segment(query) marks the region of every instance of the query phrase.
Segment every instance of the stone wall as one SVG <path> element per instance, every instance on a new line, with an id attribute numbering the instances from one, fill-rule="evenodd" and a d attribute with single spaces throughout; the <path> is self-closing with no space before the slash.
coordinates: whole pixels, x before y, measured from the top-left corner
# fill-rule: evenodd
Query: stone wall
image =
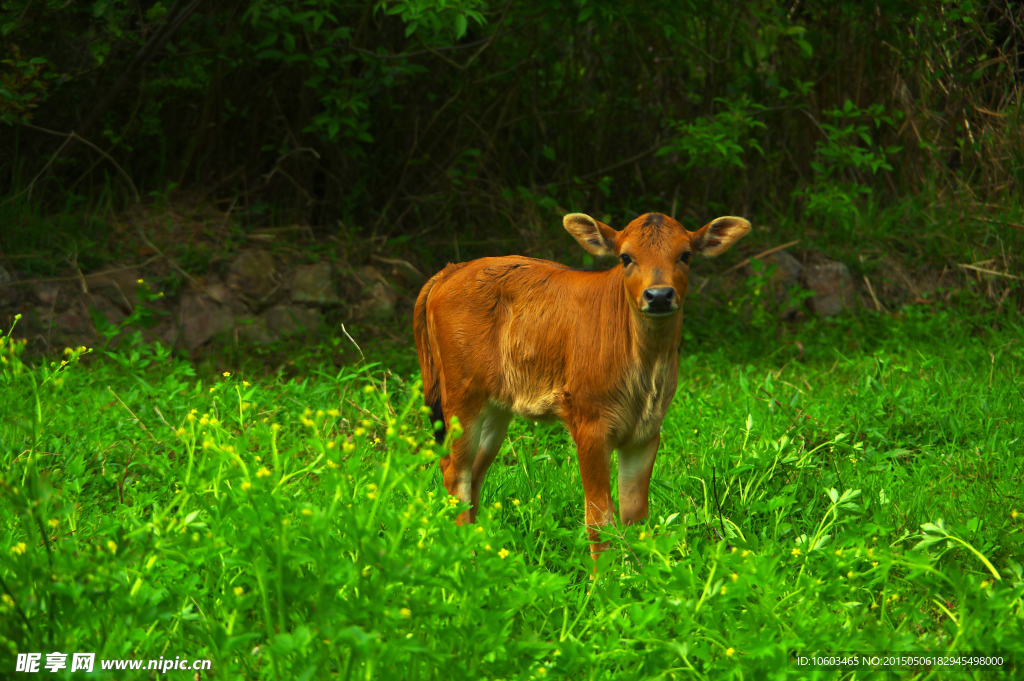
<path id="1" fill-rule="evenodd" d="M 0 261 L 0 329 L 9 328 L 15 314 L 21 314 L 14 336 L 30 339 L 34 349 L 44 351 L 102 343 L 105 324 L 120 326 L 142 305 L 149 313 L 150 324 L 139 324 L 145 338 L 193 353 L 216 338 L 260 344 L 302 335 L 315 335 L 329 322 L 364 320 L 381 322 L 394 317 L 397 308 L 413 299 L 424 279 L 411 264 L 391 259 L 358 267 L 324 261 L 297 263 L 263 249 L 249 249 L 238 254 L 223 274 L 212 272 L 203 277 L 191 277 L 176 296 L 158 295 L 149 283 L 172 274 L 166 263 L 154 262 L 143 267 L 115 266 L 94 274 L 43 280 L 25 280 L 7 263 Z"/>
<path id="2" fill-rule="evenodd" d="M 0 330 L 9 328 L 15 314 L 23 314 L 14 335 L 30 340 L 35 350 L 46 351 L 104 342 L 104 325 L 121 326 L 141 305 L 152 312 L 152 323 L 140 324 L 145 338 L 194 353 L 218 337 L 232 342 L 264 344 L 295 337 L 315 336 L 328 325 L 360 320 L 383 324 L 410 310 L 425 277 L 414 265 L 404 260 L 374 256 L 372 263 L 355 266 L 342 262 L 302 260 L 299 254 L 290 257 L 257 247 L 239 252 L 228 265 L 203 276 L 182 278 L 164 258 L 153 257 L 142 266 L 112 266 L 101 272 L 43 280 L 27 280 L 7 261 L 0 260 Z M 869 276 L 854 277 L 847 265 L 812 251 L 791 252 L 783 249 L 759 257 L 768 267 L 774 266 L 767 284 L 776 313 L 792 321 L 808 314 L 827 317 L 864 308 L 880 311 L 910 302 L 928 303 L 934 300 L 921 298 L 943 286 L 955 286 L 954 273 L 931 276 L 910 272 L 886 260 Z M 694 269 L 689 294 L 699 302 L 724 301 L 736 296 L 753 272 L 749 260 L 720 274 L 701 276 L 714 266 L 709 263 Z M 166 297 L 157 297 L 149 282 L 184 280 L 183 290 Z M 808 291 L 806 300 L 794 306 L 791 292 Z"/>

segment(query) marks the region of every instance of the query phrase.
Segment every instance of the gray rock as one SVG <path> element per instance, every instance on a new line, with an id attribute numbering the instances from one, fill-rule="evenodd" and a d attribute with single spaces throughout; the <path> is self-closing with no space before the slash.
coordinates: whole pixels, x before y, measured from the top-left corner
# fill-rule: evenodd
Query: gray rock
<path id="1" fill-rule="evenodd" d="M 56 315 L 53 319 L 54 346 L 58 347 L 58 338 L 64 346 L 73 347 L 85 346 L 90 347 L 94 346 L 98 340 L 91 321 L 82 311 L 79 305 L 76 306 Z"/>
<path id="2" fill-rule="evenodd" d="M 112 325 L 117 325 L 124 321 L 127 316 L 124 312 L 121 306 L 114 305 L 111 301 L 104 296 L 96 295 L 83 295 L 86 306 L 94 312 L 98 312 Z"/>
<path id="3" fill-rule="evenodd" d="M 787 288 L 791 288 L 798 284 L 800 276 L 803 271 L 803 265 L 784 249 L 770 254 L 761 259 L 766 266 L 775 265 L 776 269 L 772 280 L 781 284 Z"/>
<path id="4" fill-rule="evenodd" d="M 371 266 L 364 266 L 358 270 L 357 276 L 363 287 L 361 301 L 357 306 L 357 312 L 362 316 L 381 318 L 390 316 L 393 312 L 398 299 L 398 294 L 378 270 Z"/>
<path id="5" fill-rule="evenodd" d="M 226 306 L 201 294 L 189 291 L 184 294 L 181 305 L 180 320 L 182 339 L 186 347 L 190 352 L 212 339 L 216 335 L 231 331 L 234 327 L 234 319 L 230 309 Z"/>
<path id="6" fill-rule="evenodd" d="M 309 332 L 315 330 L 320 325 L 320 315 L 315 309 L 298 306 L 282 306 L 273 307 L 265 311 L 261 317 L 267 331 L 278 338 L 284 338 L 302 332 Z"/>
<path id="7" fill-rule="evenodd" d="M 204 285 L 206 293 L 217 302 L 225 306 L 236 316 L 243 316 L 249 314 L 248 308 L 241 300 L 234 290 L 223 283 L 218 279 L 211 277 Z"/>
<path id="8" fill-rule="evenodd" d="M 61 297 L 62 293 L 62 288 L 59 283 L 53 282 L 42 282 L 32 285 L 39 303 L 47 307 L 54 306 Z"/>
<path id="9" fill-rule="evenodd" d="M 12 306 L 17 302 L 19 297 L 15 286 L 10 285 L 12 280 L 11 275 L 0 265 L 0 307 Z"/>
<path id="10" fill-rule="evenodd" d="M 330 264 L 326 262 L 320 262 L 315 264 L 299 266 L 294 272 L 291 290 L 291 298 L 293 302 L 313 304 L 321 306 L 336 304 L 340 301 L 335 288 Z"/>
<path id="11" fill-rule="evenodd" d="M 69 309 L 57 315 L 54 321 L 57 326 L 62 330 L 70 334 L 91 334 L 92 330 L 92 326 L 87 318 L 82 315 L 79 310 L 73 309 Z"/>
<path id="12" fill-rule="evenodd" d="M 784 249 L 767 255 L 759 259 L 764 265 L 764 271 L 774 266 L 774 270 L 769 283 L 773 300 L 777 306 L 786 306 L 780 311 L 783 316 L 791 315 L 796 310 L 787 305 L 790 299 L 790 292 L 799 286 L 803 265 Z M 752 265 L 748 265 L 743 269 L 747 276 L 753 276 L 754 272 Z"/>
<path id="13" fill-rule="evenodd" d="M 247 316 L 236 318 L 237 325 L 235 331 L 238 340 L 245 342 L 260 344 L 267 344 L 274 340 L 273 336 L 267 329 L 264 318 L 258 317 Z"/>
<path id="14" fill-rule="evenodd" d="M 90 294 L 101 296 L 127 315 L 133 311 L 138 303 L 137 292 L 139 274 L 134 271 L 121 271 L 112 273 L 91 275 L 83 277 Z"/>
<path id="15" fill-rule="evenodd" d="M 804 285 L 815 294 L 807 300 L 810 308 L 815 314 L 824 317 L 834 316 L 846 309 L 854 309 L 855 293 L 851 276 L 848 268 L 844 263 L 828 260 L 822 260 L 804 267 Z"/>
<path id="16" fill-rule="evenodd" d="M 226 283 L 252 310 L 261 310 L 280 298 L 283 293 L 280 279 L 273 256 L 265 251 L 257 249 L 242 252 L 230 266 Z"/>
<path id="17" fill-rule="evenodd" d="M 161 317 L 155 325 L 143 332 L 148 341 L 158 341 L 162 344 L 168 347 L 174 347 L 180 335 L 180 331 L 177 320 L 170 316 Z"/>

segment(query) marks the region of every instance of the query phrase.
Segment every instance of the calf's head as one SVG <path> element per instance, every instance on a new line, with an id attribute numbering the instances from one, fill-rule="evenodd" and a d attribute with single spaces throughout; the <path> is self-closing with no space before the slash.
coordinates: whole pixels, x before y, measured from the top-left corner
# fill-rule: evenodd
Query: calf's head
<path id="1" fill-rule="evenodd" d="M 690 232 L 674 219 L 658 212 L 639 216 L 620 232 L 584 214 L 567 214 L 562 221 L 566 229 L 592 256 L 615 256 L 621 261 L 627 298 L 633 309 L 650 319 L 668 318 L 678 314 L 687 291 L 689 267 L 692 256 L 698 254 L 713 257 L 725 251 L 750 230 L 750 223 L 743 218 L 727 216 L 718 218 L 695 232 Z"/>

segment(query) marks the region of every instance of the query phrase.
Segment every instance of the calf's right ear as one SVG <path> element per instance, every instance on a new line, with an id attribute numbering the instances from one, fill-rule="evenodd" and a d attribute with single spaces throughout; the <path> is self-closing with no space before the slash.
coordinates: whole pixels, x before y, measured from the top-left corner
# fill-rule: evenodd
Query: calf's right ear
<path id="1" fill-rule="evenodd" d="M 587 252 L 598 257 L 609 256 L 616 257 L 616 239 L 618 232 L 609 226 L 581 213 L 566 214 L 562 221 L 565 228 L 580 244 Z"/>

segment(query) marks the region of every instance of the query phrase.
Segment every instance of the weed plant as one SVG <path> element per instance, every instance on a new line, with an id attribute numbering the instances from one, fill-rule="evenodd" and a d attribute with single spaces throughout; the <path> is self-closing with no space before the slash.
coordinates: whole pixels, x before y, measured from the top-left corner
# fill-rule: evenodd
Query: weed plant
<path id="1" fill-rule="evenodd" d="M 8 333 L 0 349 L 0 675 L 11 676 L 17 653 L 94 652 L 99 659 L 209 658 L 211 679 L 593 679 L 1014 678 L 1024 660 L 1024 500 L 1022 496 L 1022 328 L 988 319 L 981 335 L 977 319 L 914 309 L 898 320 L 869 316 L 807 326 L 802 362 L 791 344 L 715 343 L 705 330 L 683 344 L 678 395 L 665 422 L 647 524 L 611 530 L 612 547 L 593 572 L 582 516 L 582 489 L 571 441 L 562 430 L 516 421 L 484 487 L 478 524 L 455 526 L 460 506 L 444 493 L 436 461 L 445 451 L 433 443 L 416 379 L 387 370 L 409 358 L 381 357 L 353 366 L 304 365 L 295 379 L 239 376 L 226 366 L 213 382 L 159 346 L 124 343 L 114 350 L 69 349 L 63 361 L 29 365 Z M 1001 654 L 1002 668 L 806 669 L 793 659 L 809 653 Z M 132 678 L 98 666 L 94 674 L 44 673 L 53 678 Z"/>

